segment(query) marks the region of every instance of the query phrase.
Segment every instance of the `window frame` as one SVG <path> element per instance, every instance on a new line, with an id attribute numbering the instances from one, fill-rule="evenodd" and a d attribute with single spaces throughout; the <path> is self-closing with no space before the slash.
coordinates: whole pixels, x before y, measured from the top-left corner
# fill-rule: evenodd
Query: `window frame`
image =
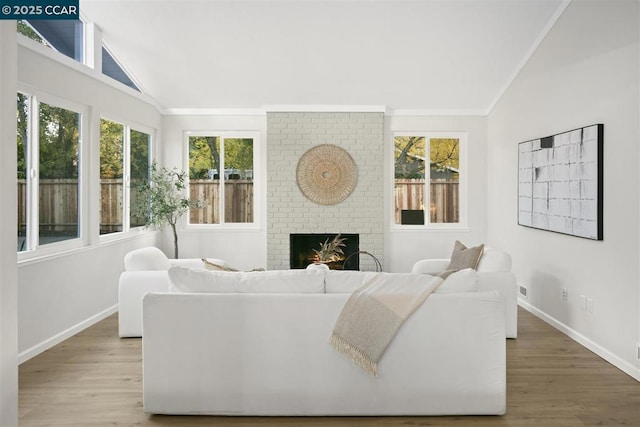
<path id="1" fill-rule="evenodd" d="M 128 188 L 127 181 L 128 174 L 127 171 L 127 166 L 129 159 L 129 128 L 123 122 L 106 117 L 102 114 L 98 119 L 99 126 L 97 155 L 98 159 L 98 183 L 100 191 L 98 193 L 102 198 L 102 179 L 101 175 L 102 157 L 102 131 L 101 124 L 103 120 L 121 125 L 123 129 L 122 154 L 122 183 L 123 187 L 122 196 L 122 209 L 121 214 L 123 219 L 122 222 L 122 230 L 120 231 L 102 234 L 100 231 L 100 226 L 102 214 L 101 209 L 98 207 L 98 233 L 101 240 L 104 236 L 115 235 L 119 235 L 123 233 L 127 230 L 124 216 L 128 210 L 126 204 Z"/>
<path id="2" fill-rule="evenodd" d="M 134 131 L 145 134 L 149 136 L 148 147 L 148 157 L 147 162 L 148 172 L 147 177 L 150 178 L 151 168 L 155 158 L 155 132 L 151 128 L 130 122 L 127 126 L 128 130 L 126 134 L 126 143 L 127 150 L 126 155 L 128 160 L 125 165 L 124 170 L 126 177 L 125 181 L 126 185 L 125 191 L 126 197 L 126 209 L 124 213 L 126 215 L 123 220 L 124 224 L 126 224 L 126 231 L 129 233 L 146 229 L 147 225 L 143 225 L 131 226 L 131 191 L 130 187 L 131 179 L 131 162 L 132 158 L 131 149 L 131 132 Z"/>
<path id="3" fill-rule="evenodd" d="M 155 151 L 155 133 L 154 129 L 130 120 L 120 120 L 110 115 L 97 113 L 87 106 L 52 95 L 48 94 L 29 86 L 18 84 L 17 92 L 28 98 L 29 104 L 27 129 L 28 135 L 28 144 L 26 155 L 26 238 L 25 250 L 17 252 L 17 260 L 21 263 L 58 256 L 62 254 L 80 250 L 91 246 L 129 238 L 142 234 L 156 232 L 143 226 L 130 227 L 129 218 L 130 199 L 128 186 L 123 178 L 124 190 L 127 194 L 126 205 L 126 215 L 123 219 L 123 231 L 99 235 L 100 207 L 93 199 L 100 188 L 100 127 L 99 123 L 101 118 L 114 121 L 125 126 L 125 144 L 129 144 L 130 132 L 134 130 L 149 135 L 149 166 L 153 162 Z M 39 129 L 40 103 L 44 103 L 80 114 L 78 148 L 78 237 L 45 244 L 39 244 Z M 130 171 L 130 165 L 128 159 L 123 172 L 128 178 Z M 97 132 L 93 127 L 97 120 Z M 127 156 L 131 155 L 127 145 Z"/>
<path id="4" fill-rule="evenodd" d="M 99 232 L 100 211 L 95 199 L 95 192 L 100 190 L 99 166 L 99 117 L 109 118 L 114 117 L 116 121 L 129 125 L 131 129 L 148 134 L 150 138 L 149 153 L 149 162 L 153 162 L 157 153 L 157 144 L 159 131 L 156 126 L 128 118 L 121 120 L 114 115 L 107 113 L 97 106 L 39 86 L 18 81 L 16 91 L 29 98 L 30 110 L 28 119 L 29 133 L 29 150 L 39 151 L 39 147 L 31 137 L 34 129 L 36 133 L 39 122 L 39 103 L 42 102 L 80 114 L 78 142 L 79 146 L 78 159 L 79 163 L 78 178 L 78 236 L 71 239 L 39 245 L 26 241 L 24 250 L 16 249 L 18 264 L 23 265 L 45 261 L 64 255 L 81 252 L 120 240 L 128 240 L 142 236 L 156 234 L 157 230 L 142 225 L 131 228 L 126 232 L 113 233 L 101 236 Z M 95 69 L 91 60 L 95 55 L 85 55 L 82 63 L 17 32 L 17 47 L 26 49 L 105 85 L 149 104 L 154 102 L 141 92 L 132 89 Z M 28 153 L 25 181 L 29 180 L 25 202 L 27 227 L 31 227 L 26 237 L 37 243 L 39 232 L 38 215 L 38 196 L 39 188 L 30 175 L 33 164 L 38 164 L 38 158 Z M 100 40 L 100 32 L 93 32 L 93 25 L 81 18 L 84 25 L 83 40 L 86 52 L 94 52 L 94 37 L 99 37 L 95 41 Z M 36 128 L 32 129 L 35 120 Z M 125 219 L 129 220 L 129 213 Z"/>
<path id="5" fill-rule="evenodd" d="M 468 131 L 426 131 L 391 131 L 390 152 L 390 169 L 389 192 L 390 196 L 388 205 L 389 213 L 389 224 L 390 230 L 395 231 L 438 230 L 468 230 L 468 177 L 469 173 L 467 164 L 468 150 Z M 425 137 L 425 155 L 430 152 L 430 144 L 432 139 L 450 138 L 459 140 L 459 191 L 458 195 L 459 213 L 459 223 L 430 223 L 430 216 L 425 211 L 425 225 L 395 224 L 395 137 Z M 430 201 L 430 176 L 425 169 L 424 201 L 428 207 Z"/>
<path id="6" fill-rule="evenodd" d="M 87 202 L 89 190 L 88 179 L 89 169 L 88 165 L 89 159 L 89 107 L 33 89 L 18 85 L 18 92 L 29 98 L 29 106 L 27 130 L 28 134 L 28 143 L 26 163 L 26 250 L 17 252 L 18 261 L 55 254 L 80 248 L 88 245 L 89 235 L 89 210 Z M 39 116 L 41 103 L 68 110 L 80 115 L 79 123 L 78 152 L 78 236 L 70 239 L 44 244 L 39 244 L 39 187 L 40 183 L 39 172 L 40 168 L 39 143 Z"/>
<path id="7" fill-rule="evenodd" d="M 260 196 L 263 183 L 261 182 L 262 178 L 260 167 L 261 150 L 260 137 L 260 132 L 249 130 L 231 131 L 227 130 L 225 131 L 185 131 L 183 139 L 184 155 L 183 170 L 187 171 L 187 189 L 190 185 L 189 168 L 190 153 L 189 150 L 189 138 L 193 136 L 210 137 L 216 137 L 221 138 L 221 145 L 223 139 L 253 139 L 253 222 L 242 223 L 236 222 L 226 222 L 223 214 L 218 224 L 194 224 L 189 221 L 189 211 L 183 220 L 183 230 L 230 229 L 252 230 L 261 229 L 262 220 L 261 213 L 261 200 Z M 220 212 L 224 213 L 224 185 L 221 185 Z M 224 166 L 224 149 L 221 153 L 221 158 Z M 224 184 L 224 174 L 221 174 L 221 184 Z"/>
<path id="8" fill-rule="evenodd" d="M 97 169 L 97 184 L 98 188 L 97 193 L 100 194 L 101 177 L 100 176 L 100 120 L 106 120 L 111 121 L 122 125 L 124 129 L 123 152 L 123 179 L 122 222 L 122 231 L 104 234 L 100 234 L 100 227 L 101 213 L 99 207 L 96 214 L 98 223 L 96 225 L 99 242 L 102 243 L 121 239 L 135 233 L 145 232 L 147 225 L 143 225 L 131 227 L 130 219 L 131 205 L 130 192 L 131 168 L 131 130 L 149 135 L 149 154 L 148 163 L 149 171 L 154 160 L 155 136 L 153 130 L 147 127 L 134 122 L 120 119 L 108 114 L 98 114 L 96 118 L 98 122 L 97 155 L 98 160 Z"/>

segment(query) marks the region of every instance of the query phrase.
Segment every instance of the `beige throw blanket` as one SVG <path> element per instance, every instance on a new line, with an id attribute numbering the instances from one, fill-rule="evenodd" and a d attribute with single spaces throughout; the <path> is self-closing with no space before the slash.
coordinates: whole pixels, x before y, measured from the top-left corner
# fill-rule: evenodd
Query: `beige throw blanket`
<path id="1" fill-rule="evenodd" d="M 372 375 L 377 376 L 377 363 L 403 323 L 426 299 L 442 282 L 441 278 L 420 274 L 399 274 L 377 273 L 374 277 L 357 290 L 353 292 L 343 308 L 336 322 L 329 342 L 332 346 Z"/>

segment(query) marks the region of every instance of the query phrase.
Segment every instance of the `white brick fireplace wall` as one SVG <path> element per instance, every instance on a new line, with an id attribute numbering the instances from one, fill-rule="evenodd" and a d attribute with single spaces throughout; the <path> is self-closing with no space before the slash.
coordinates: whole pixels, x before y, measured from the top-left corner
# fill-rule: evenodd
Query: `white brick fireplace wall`
<path id="1" fill-rule="evenodd" d="M 372 253 L 384 264 L 383 218 L 384 214 L 383 192 L 384 188 L 384 113 L 269 112 L 267 116 L 267 238 L 268 246 L 267 253 L 269 269 L 289 269 L 289 234 L 294 233 L 358 233 L 360 237 L 360 249 Z M 358 171 L 356 188 L 347 199 L 335 205 L 319 205 L 307 199 L 298 188 L 296 181 L 296 169 L 299 158 L 309 149 L 319 144 L 334 144 L 348 151 L 356 163 Z"/>

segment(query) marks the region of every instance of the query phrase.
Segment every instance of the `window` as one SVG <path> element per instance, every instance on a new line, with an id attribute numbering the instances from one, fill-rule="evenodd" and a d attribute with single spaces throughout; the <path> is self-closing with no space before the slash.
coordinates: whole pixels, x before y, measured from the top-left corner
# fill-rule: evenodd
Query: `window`
<path id="1" fill-rule="evenodd" d="M 135 205 L 138 199 L 136 188 L 143 183 L 149 180 L 151 157 L 151 136 L 147 133 L 131 129 L 130 132 L 130 170 L 129 174 L 130 178 L 129 186 L 130 190 L 129 197 L 130 205 Z M 146 218 L 138 217 L 130 214 L 129 221 L 130 227 L 137 227 L 146 225 Z"/>
<path id="2" fill-rule="evenodd" d="M 79 210 L 80 188 L 79 182 L 81 141 L 81 114 L 75 111 L 38 101 L 34 97 L 19 93 L 17 97 L 17 138 L 18 160 L 17 170 L 18 186 L 18 251 L 27 251 L 43 245 L 78 238 L 80 234 Z"/>
<path id="3" fill-rule="evenodd" d="M 462 205 L 461 186 L 464 182 L 464 171 L 461 165 L 461 154 L 464 150 L 467 135 L 460 133 L 437 134 L 431 133 L 415 133 L 413 134 L 394 134 L 394 224 L 409 225 L 461 224 L 464 210 Z"/>
<path id="4" fill-rule="evenodd" d="M 139 89 L 114 58 L 109 52 L 109 51 L 102 46 L 102 73 L 109 77 L 114 79 L 139 92 Z"/>
<path id="5" fill-rule="evenodd" d="M 79 203 L 79 150 L 80 114 L 69 110 L 44 103 L 39 103 L 39 139 L 38 143 L 39 151 L 39 245 L 79 237 Z"/>
<path id="6" fill-rule="evenodd" d="M 190 193 L 191 198 L 205 201 L 205 207 L 192 209 L 190 213 L 190 224 L 253 223 L 255 214 L 254 191 L 254 161 L 255 137 L 246 135 L 220 135 L 192 135 L 188 137 Z"/>
<path id="7" fill-rule="evenodd" d="M 131 215 L 129 206 L 136 203 L 137 197 L 136 187 L 147 180 L 149 176 L 151 138 L 149 134 L 132 129 L 122 124 L 102 118 L 100 123 L 101 131 L 100 156 L 100 172 L 101 200 L 100 231 L 101 235 L 125 231 L 132 227 L 143 226 L 146 222 L 145 218 L 139 218 Z M 125 179 L 128 170 L 129 179 Z M 127 218 L 127 223 L 123 220 Z"/>
<path id="8" fill-rule="evenodd" d="M 18 188 L 17 192 L 18 204 L 18 211 L 17 215 L 18 219 L 18 251 L 26 250 L 27 238 L 28 199 L 27 184 L 29 176 L 27 170 L 27 161 L 29 157 L 28 149 L 30 148 L 29 143 L 29 118 L 31 111 L 31 98 L 19 92 L 17 95 L 17 174 Z"/>
<path id="9" fill-rule="evenodd" d="M 101 118 L 100 127 L 100 193 L 101 197 L 100 235 L 123 231 L 123 204 L 124 194 L 123 175 L 124 159 L 125 127 L 121 124 L 107 120 Z"/>
<path id="10" fill-rule="evenodd" d="M 83 64 L 84 34 L 84 26 L 82 21 L 78 20 L 19 20 L 17 23 L 17 32 L 27 37 L 55 50 Z"/>

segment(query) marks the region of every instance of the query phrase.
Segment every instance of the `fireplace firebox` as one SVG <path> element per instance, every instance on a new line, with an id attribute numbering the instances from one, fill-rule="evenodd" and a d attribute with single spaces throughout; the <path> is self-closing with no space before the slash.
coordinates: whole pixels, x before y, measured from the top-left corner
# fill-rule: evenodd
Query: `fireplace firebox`
<path id="1" fill-rule="evenodd" d="M 313 249 L 319 250 L 324 242 L 331 242 L 339 233 L 327 234 L 317 233 L 315 234 L 290 234 L 290 269 L 301 269 L 305 268 L 316 260 L 316 254 Z M 359 234 L 348 234 L 340 233 L 340 237 L 345 239 L 344 242 L 345 246 L 341 248 L 344 253 L 338 260 L 326 263 L 331 269 L 359 270 L 359 256 L 350 256 L 359 252 Z"/>

